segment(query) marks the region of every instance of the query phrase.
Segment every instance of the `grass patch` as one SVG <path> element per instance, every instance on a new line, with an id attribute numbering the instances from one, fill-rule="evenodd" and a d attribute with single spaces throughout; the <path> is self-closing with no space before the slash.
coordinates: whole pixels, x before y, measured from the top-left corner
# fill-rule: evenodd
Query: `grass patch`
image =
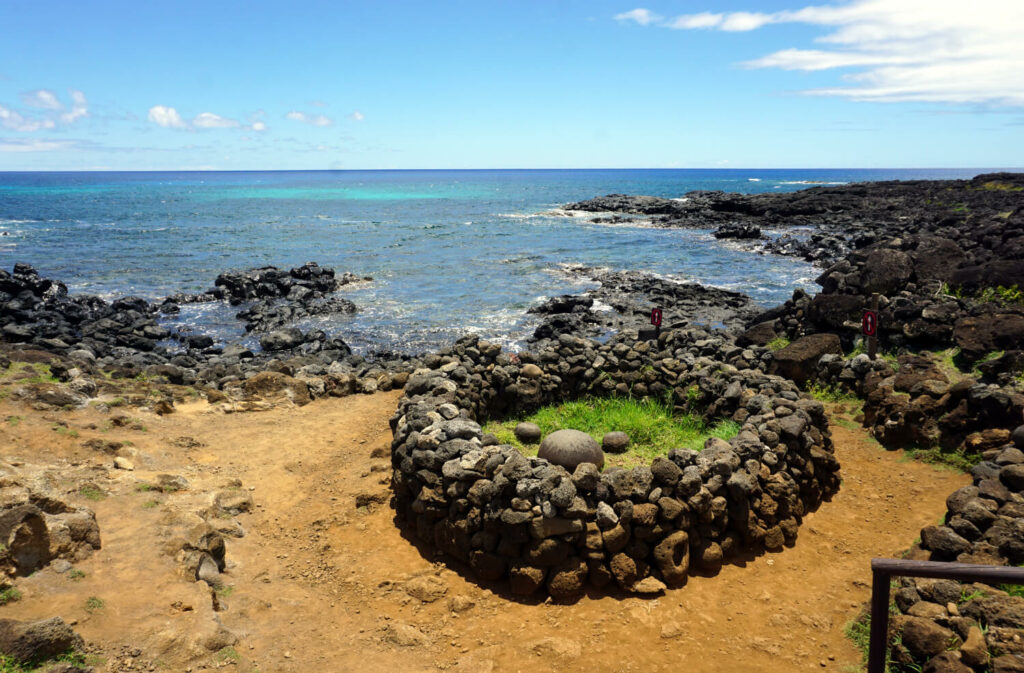
<path id="1" fill-rule="evenodd" d="M 54 377 L 50 369 L 49 365 L 42 363 L 12 363 L 4 373 L 0 375 L 0 379 L 9 380 L 15 379 L 17 383 L 26 383 L 30 384 L 43 383 L 49 383 L 54 384 L 58 383 L 58 379 Z"/>
<path id="2" fill-rule="evenodd" d="M 528 417 L 497 422 L 493 421 L 485 425 L 484 431 L 493 433 L 501 443 L 514 446 L 526 455 L 536 455 L 537 445 L 525 446 L 515 438 L 514 429 L 517 423 L 523 421 L 537 423 L 544 436 L 557 430 L 570 428 L 586 432 L 600 443 L 606 432 L 621 431 L 629 435 L 631 442 L 626 454 L 607 454 L 605 464 L 627 467 L 648 463 L 656 457 L 666 455 L 672 448 L 687 448 L 699 450 L 710 436 L 728 440 L 739 432 L 739 424 L 729 420 L 720 421 L 709 427 L 696 415 L 673 416 L 671 406 L 665 402 L 614 397 L 610 398 L 590 398 L 542 408 Z"/>
<path id="3" fill-rule="evenodd" d="M 1017 192 L 1024 191 L 1024 187 L 1014 185 L 1010 183 L 999 181 L 987 181 L 981 185 L 980 189 L 986 191 L 1009 192 Z"/>
<path id="4" fill-rule="evenodd" d="M 850 392 L 844 391 L 836 385 L 831 385 L 823 386 L 816 383 L 809 383 L 806 388 L 807 392 L 815 399 L 819 401 L 835 403 L 853 401 L 857 400 L 856 396 Z"/>
<path id="5" fill-rule="evenodd" d="M 217 596 L 224 598 L 228 598 L 234 593 L 235 587 L 232 585 L 223 585 L 215 590 Z"/>
<path id="6" fill-rule="evenodd" d="M 0 605 L 6 605 L 6 604 L 19 601 L 22 597 L 22 593 L 15 587 L 10 587 L 1 591 L 0 592 Z"/>
<path id="7" fill-rule="evenodd" d="M 768 342 L 767 346 L 772 352 L 776 352 L 781 350 L 786 347 L 791 343 L 789 339 L 785 337 L 778 337 Z"/>
<path id="8" fill-rule="evenodd" d="M 159 506 L 160 502 L 156 500 L 148 500 L 142 504 L 142 508 L 147 509 L 152 509 Z"/>
<path id="9" fill-rule="evenodd" d="M 72 438 L 76 438 L 80 435 L 76 430 L 68 428 L 67 426 L 59 425 L 59 424 L 52 427 L 52 431 L 60 435 L 66 436 Z"/>
<path id="10" fill-rule="evenodd" d="M 8 424 L 13 427 L 17 426 L 23 420 L 23 417 L 15 415 L 11 415 L 6 418 Z"/>
<path id="11" fill-rule="evenodd" d="M 85 603 L 85 607 L 86 611 L 93 613 L 97 611 L 102 610 L 105 606 L 105 602 L 101 598 L 94 596 L 90 596 Z"/>
<path id="12" fill-rule="evenodd" d="M 72 569 L 67 572 L 67 578 L 72 581 L 80 581 L 86 577 L 86 573 L 78 569 Z"/>
<path id="13" fill-rule="evenodd" d="M 236 662 L 240 661 L 240 656 L 236 649 L 230 646 L 227 646 L 218 651 L 214 656 L 215 660 L 220 663 L 229 662 L 227 661 Z"/>
<path id="14" fill-rule="evenodd" d="M 968 455 L 961 451 L 945 452 L 936 447 L 928 449 L 911 448 L 905 450 L 904 455 L 906 460 L 917 460 L 941 468 L 947 468 L 966 473 L 981 461 L 981 457 L 977 455 Z"/>
<path id="15" fill-rule="evenodd" d="M 104 498 L 105 494 L 97 487 L 90 485 L 84 485 L 79 490 L 79 494 L 89 500 L 94 501 L 98 501 Z"/>

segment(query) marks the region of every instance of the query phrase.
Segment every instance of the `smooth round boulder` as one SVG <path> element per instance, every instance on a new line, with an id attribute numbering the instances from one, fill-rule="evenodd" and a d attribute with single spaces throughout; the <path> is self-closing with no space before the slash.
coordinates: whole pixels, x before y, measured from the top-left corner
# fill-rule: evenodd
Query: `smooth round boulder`
<path id="1" fill-rule="evenodd" d="M 545 459 L 553 464 L 560 465 L 572 473 L 580 463 L 592 463 L 600 469 L 604 466 L 604 454 L 597 442 L 588 434 L 577 430 L 569 429 L 562 429 L 554 432 L 545 437 L 539 448 L 538 457 Z"/>
<path id="2" fill-rule="evenodd" d="M 515 425 L 514 434 L 517 439 L 524 444 L 533 444 L 538 443 L 541 439 L 541 429 L 537 424 L 528 422 L 522 422 Z"/>
<path id="3" fill-rule="evenodd" d="M 613 431 L 605 434 L 602 441 L 602 449 L 607 453 L 619 454 L 625 452 L 629 446 L 630 440 L 629 436 L 625 433 L 620 431 Z"/>
<path id="4" fill-rule="evenodd" d="M 1011 440 L 1016 448 L 1024 450 L 1024 424 L 1014 429 L 1011 435 Z"/>

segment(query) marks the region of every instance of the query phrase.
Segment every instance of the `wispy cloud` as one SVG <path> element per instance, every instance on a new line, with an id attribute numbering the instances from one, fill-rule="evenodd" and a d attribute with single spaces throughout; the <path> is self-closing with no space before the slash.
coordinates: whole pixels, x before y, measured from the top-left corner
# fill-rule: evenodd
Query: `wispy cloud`
<path id="1" fill-rule="evenodd" d="M 21 93 L 22 102 L 30 107 L 51 110 L 62 110 L 63 107 L 55 93 L 47 89 L 37 89 L 37 90 Z"/>
<path id="2" fill-rule="evenodd" d="M 265 131 L 267 127 L 264 122 L 257 120 L 248 125 L 244 125 L 238 120 L 210 112 L 200 112 L 190 120 L 183 118 L 176 108 L 157 104 L 149 109 L 147 117 L 149 121 L 163 128 L 186 130 L 231 129 L 242 129 L 254 131 Z"/>
<path id="3" fill-rule="evenodd" d="M 356 110 L 347 116 L 349 119 L 358 122 L 365 121 L 365 116 L 360 110 Z"/>
<path id="4" fill-rule="evenodd" d="M 242 125 L 237 120 L 226 118 L 210 112 L 201 112 L 192 120 L 192 124 L 195 128 L 206 129 L 236 128 Z"/>
<path id="5" fill-rule="evenodd" d="M 0 126 L 14 131 L 26 133 L 57 128 L 59 124 L 68 125 L 89 114 L 87 99 L 81 91 L 70 90 L 72 105 L 70 109 L 66 108 L 55 93 L 47 89 L 37 89 L 20 94 L 22 102 L 35 111 L 25 112 L 0 104 Z"/>
<path id="6" fill-rule="evenodd" d="M 63 123 L 70 124 L 80 118 L 88 115 L 88 103 L 86 97 L 81 91 L 71 90 L 70 94 L 72 101 L 72 106 L 70 110 L 62 114 L 60 118 Z"/>
<path id="7" fill-rule="evenodd" d="M 323 127 L 331 126 L 334 123 L 332 119 L 322 114 L 309 114 L 304 112 L 292 110 L 286 114 L 285 118 L 289 120 L 309 124 L 314 126 Z"/>
<path id="8" fill-rule="evenodd" d="M 617 20 L 684 30 L 698 29 L 743 32 L 774 24 L 798 23 L 827 27 L 830 31 L 814 40 L 827 48 L 817 49 L 789 47 L 743 64 L 750 68 L 772 68 L 801 71 L 857 69 L 841 75 L 844 85 L 803 92 L 812 95 L 836 96 L 865 101 L 909 101 L 1024 106 L 1024 4 L 1018 0 L 975 0 L 969 4 L 953 0 L 849 0 L 841 4 L 814 6 L 776 12 L 705 12 L 663 19 L 643 8 L 616 15 Z"/>
<path id="9" fill-rule="evenodd" d="M 39 152 L 53 151 L 69 149 L 76 145 L 76 141 L 68 140 L 60 140 L 33 138 L 0 138 L 0 152 L 7 153 L 16 153 Z"/>

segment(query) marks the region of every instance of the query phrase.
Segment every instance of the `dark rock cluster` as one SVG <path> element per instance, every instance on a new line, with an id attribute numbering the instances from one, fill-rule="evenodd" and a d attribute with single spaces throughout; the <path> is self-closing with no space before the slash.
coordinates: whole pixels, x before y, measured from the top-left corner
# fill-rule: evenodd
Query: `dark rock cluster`
<path id="1" fill-rule="evenodd" d="M 600 590 L 613 584 L 626 591 L 649 593 L 684 582 L 691 571 L 713 572 L 735 555 L 793 544 L 802 518 L 838 489 L 839 476 L 822 404 L 800 393 L 793 383 L 750 367 L 757 355 L 736 348 L 724 335 L 693 328 L 664 332 L 656 342 L 623 335 L 603 344 L 564 334 L 535 353 L 504 354 L 499 347 L 471 336 L 431 357 L 409 379 L 392 424 L 395 503 L 401 517 L 420 540 L 454 560 L 466 563 L 480 580 L 506 580 L 513 595 L 546 594 L 569 601 L 590 586 Z M 670 395 L 678 408 L 703 412 L 707 418 L 732 418 L 742 429 L 732 441 L 711 439 L 702 452 L 678 449 L 644 467 L 600 471 L 591 463 L 580 463 L 573 472 L 540 458 L 529 458 L 483 434 L 477 421 L 523 411 L 584 394 Z"/>
<path id="2" fill-rule="evenodd" d="M 982 174 L 970 180 L 927 181 L 922 180 L 863 183 L 811 188 L 791 193 L 742 194 L 703 191 L 691 192 L 678 199 L 615 194 L 566 205 L 566 210 L 631 214 L 648 216 L 656 226 L 670 227 L 717 228 L 721 232 L 753 232 L 755 227 L 761 230 L 792 229 L 780 237 L 764 240 L 764 251 L 794 256 L 828 266 L 844 258 L 848 253 L 882 241 L 901 242 L 906 237 L 931 236 L 950 239 L 963 246 L 969 259 L 975 244 L 990 248 L 1001 240 L 1000 221 L 1019 230 L 1022 213 L 1020 209 L 1024 178 L 1021 174 Z M 1007 242 L 1015 249 L 1024 244 L 1019 239 Z"/>
<path id="3" fill-rule="evenodd" d="M 950 580 L 904 578 L 893 596 L 901 614 L 894 619 L 892 632 L 900 635 L 899 645 L 892 650 L 895 661 L 908 667 L 923 666 L 925 670 L 960 671 L 1017 671 L 1024 656 L 1024 598 L 985 584 L 965 584 Z M 1024 451 L 1024 425 L 1014 432 L 1013 440 L 983 452 L 983 461 L 972 470 L 972 485 L 961 488 L 946 498 L 947 512 L 941 525 L 928 526 L 922 530 L 918 554 L 930 560 L 995 565 L 1024 565 Z"/>

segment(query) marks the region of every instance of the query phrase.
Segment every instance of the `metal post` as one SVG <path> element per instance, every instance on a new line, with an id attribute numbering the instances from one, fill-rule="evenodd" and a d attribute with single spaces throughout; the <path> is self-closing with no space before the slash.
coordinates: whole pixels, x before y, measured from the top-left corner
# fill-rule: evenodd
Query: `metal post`
<path id="1" fill-rule="evenodd" d="M 878 322 L 876 319 L 875 335 L 869 336 L 868 339 L 868 355 L 871 360 L 875 360 L 877 353 L 877 340 Z M 871 309 L 877 317 L 879 309 L 879 293 L 873 293 L 871 300 Z"/>
<path id="2" fill-rule="evenodd" d="M 871 616 L 869 650 L 867 673 L 885 673 L 885 667 L 888 643 L 889 596 L 890 584 L 890 576 L 872 567 L 872 578 Z"/>

